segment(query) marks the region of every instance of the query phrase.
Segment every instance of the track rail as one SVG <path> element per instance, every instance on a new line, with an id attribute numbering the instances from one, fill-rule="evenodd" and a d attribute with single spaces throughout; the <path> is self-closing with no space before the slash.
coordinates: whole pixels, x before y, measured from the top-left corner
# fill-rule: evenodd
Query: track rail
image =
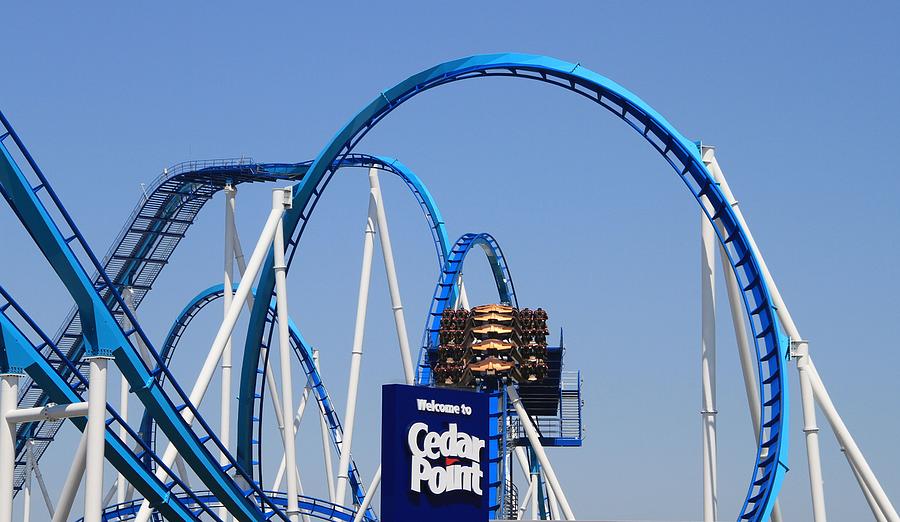
<path id="1" fill-rule="evenodd" d="M 362 138 L 393 110 L 414 97 L 437 87 L 467 79 L 498 77 L 525 79 L 549 84 L 578 94 L 614 114 L 641 135 L 675 171 L 712 224 L 741 287 L 744 304 L 756 345 L 762 422 L 757 453 L 747 493 L 736 520 L 762 521 L 768 519 L 787 469 L 788 441 L 785 435 L 788 421 L 788 379 L 784 368 L 788 358 L 788 343 L 782 335 L 760 264 L 745 231 L 722 192 L 702 162 L 697 145 L 684 137 L 663 117 L 638 97 L 620 85 L 580 65 L 541 56 L 518 54 L 495 54 L 474 56 L 443 63 L 414 75 L 378 95 L 341 128 L 321 151 L 300 184 L 295 189 L 292 209 L 285 214 L 285 232 L 292 238 L 288 242 L 288 265 L 296 253 L 296 247 L 313 209 L 334 173 L 334 163 L 352 152 Z M 252 314 L 245 349 L 245 361 L 240 392 L 242 401 L 249 400 L 256 389 L 256 376 L 249 373 L 261 347 L 271 340 L 271 322 L 267 318 L 266 306 L 274 291 L 274 273 L 268 265 L 262 271 L 257 289 L 259 296 Z M 238 457 L 243 465 L 249 463 L 251 415 L 247 410 L 238 412 Z"/>
<path id="2" fill-rule="evenodd" d="M 237 463 L 204 420 L 186 394 L 171 377 L 168 368 L 162 366 L 157 353 L 101 263 L 94 254 L 44 175 L 6 120 L 2 118 L 8 137 L 12 137 L 18 155 L 24 158 L 30 170 L 28 176 L 23 172 L 4 144 L 0 142 L 0 188 L 4 197 L 77 304 L 83 335 L 84 353 L 89 356 L 112 356 L 136 396 L 149 410 L 164 432 L 200 480 L 214 493 L 233 516 L 242 521 L 259 520 L 263 509 L 272 509 L 274 517 L 287 521 L 284 514 Z M 139 341 L 149 348 L 158 369 L 150 371 L 136 347 Z M 94 267 L 101 279 L 101 285 L 92 282 L 82 262 Z M 169 373 L 166 388 L 156 385 L 155 378 L 158 373 Z M 118 309 L 123 313 L 130 327 L 127 331 L 113 314 Z M 181 413 L 187 409 L 196 418 L 193 424 L 187 423 Z M 212 452 L 224 454 L 227 464 L 221 467 Z M 103 290 L 108 290 L 114 300 L 111 304 L 103 299 Z M 63 357 L 71 365 L 73 360 Z"/>
<path id="3" fill-rule="evenodd" d="M 419 351 L 416 381 L 418 385 L 433 385 L 429 357 L 434 354 L 439 343 L 439 333 L 441 316 L 448 306 L 453 306 L 457 284 L 467 255 L 474 246 L 481 246 L 487 257 L 497 288 L 500 301 L 518 307 L 514 284 L 506 260 L 498 243 L 489 233 L 467 233 L 460 237 L 454 245 L 441 271 L 432 300 L 426 321 L 422 344 Z"/>

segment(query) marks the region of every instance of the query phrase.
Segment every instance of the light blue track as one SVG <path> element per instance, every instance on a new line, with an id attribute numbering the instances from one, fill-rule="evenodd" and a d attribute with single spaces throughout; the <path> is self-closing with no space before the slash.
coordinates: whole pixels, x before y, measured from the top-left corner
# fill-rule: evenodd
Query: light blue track
<path id="1" fill-rule="evenodd" d="M 133 326 L 133 330 L 126 332 L 114 318 L 109 304 L 102 300 L 99 289 L 92 283 L 80 259 L 86 259 L 103 278 L 107 289 L 112 283 L 40 170 L 17 136 L 12 132 L 13 142 L 30 167 L 34 182 L 27 178 L 4 144 L 0 142 L 0 190 L 75 301 L 78 308 L 87 355 L 112 356 L 129 385 L 200 480 L 239 521 L 261 520 L 273 517 L 288 520 L 285 515 L 235 462 L 188 400 L 187 396 L 169 376 L 171 394 L 156 384 L 156 375 L 147 368 L 131 340 L 131 336 L 139 336 L 148 347 L 153 347 L 117 291 L 112 293 Z M 67 383 L 46 372 L 47 366 L 33 364 L 26 369 L 48 394 L 66 397 L 68 390 Z M 46 194 L 53 212 L 60 216 L 67 229 L 65 236 L 37 194 Z M 193 428 L 179 414 L 185 408 L 191 409 L 196 418 Z M 225 452 L 230 464 L 221 468 L 212 452 Z M 241 489 L 229 473 L 246 484 L 247 489 Z M 151 348 L 151 355 L 160 363 L 157 353 Z M 169 373 L 167 368 L 159 366 L 159 373 Z M 263 514 L 262 508 L 272 509 L 272 513 Z M 80 258 L 72 247 L 79 247 Z M 4 126 L 12 131 L 4 118 Z M 206 448 L 210 442 L 214 448 Z"/>
<path id="2" fill-rule="evenodd" d="M 500 77 L 529 79 L 557 86 L 578 94 L 608 110 L 631 126 L 671 165 L 712 223 L 742 289 L 742 296 L 756 344 L 762 422 L 757 453 L 747 493 L 737 516 L 738 520 L 762 521 L 768 520 L 787 468 L 788 439 L 785 435 L 788 419 L 788 379 L 784 370 L 788 357 L 788 344 L 782 336 L 765 281 L 747 236 L 714 179 L 703 164 L 697 145 L 684 137 L 656 111 L 622 86 L 580 65 L 541 56 L 518 54 L 495 54 L 474 56 L 447 62 L 418 73 L 378 95 L 343 127 L 320 152 L 301 183 L 295 187 L 293 207 L 285 216 L 285 236 L 289 246 L 288 263 L 292 260 L 311 211 L 334 172 L 334 162 L 351 153 L 361 139 L 382 119 L 399 106 L 419 94 L 442 85 L 466 79 Z M 256 389 L 256 375 L 252 373 L 261 345 L 270 341 L 272 323 L 267 318 L 266 305 L 274 291 L 274 274 L 270 259 L 261 275 L 258 290 L 260 296 L 252 313 L 246 344 L 240 396 L 242 401 L 251 399 Z M 251 445 L 252 412 L 242 411 L 238 418 L 238 457 L 243 466 L 250 463 L 249 454 L 240 452 Z M 548 177 L 546 183 L 559 182 Z"/>
<path id="3" fill-rule="evenodd" d="M 467 255 L 474 246 L 481 246 L 488 260 L 497 288 L 500 301 L 518 307 L 514 284 L 500 246 L 490 233 L 467 233 L 459 238 L 453 247 L 442 269 L 432 300 L 426 322 L 422 345 L 419 352 L 416 383 L 425 386 L 432 384 L 431 371 L 428 355 L 433 353 L 439 343 L 439 333 L 441 316 L 446 308 L 454 305 L 456 287 Z"/>
<path id="4" fill-rule="evenodd" d="M 440 320 L 445 309 L 455 304 L 457 284 L 467 256 L 473 247 L 481 246 L 488 260 L 498 292 L 499 301 L 518 307 L 514 284 L 506 260 L 498 243 L 489 233 L 467 233 L 460 237 L 454 245 L 442 268 L 431 303 L 419 355 L 416 381 L 418 385 L 426 386 L 432 385 L 430 359 L 434 355 L 439 343 Z M 506 448 L 502 446 L 502 435 L 497 428 L 506 424 L 499 419 L 505 414 L 505 393 L 493 392 L 490 399 L 490 414 L 493 420 L 489 423 L 488 470 L 488 492 L 490 519 L 498 518 L 498 510 L 502 511 L 504 499 L 501 494 L 502 478 L 501 470 L 502 460 L 501 455 L 506 455 Z"/>
<path id="5" fill-rule="evenodd" d="M 59 404 L 82 402 L 83 398 L 69 386 L 46 359 L 41 356 L 42 348 L 50 348 L 50 353 L 61 355 L 53 342 L 42 332 L 4 289 L 0 287 L 0 347 L 0 372 L 25 373 L 32 376 L 50 395 L 52 401 Z M 196 504 L 192 511 L 182 503 L 182 499 L 191 499 L 192 493 L 179 482 L 175 484 L 182 490 L 180 497 L 171 495 L 172 486 L 163 484 L 147 469 L 141 466 L 141 456 L 134 453 L 119 437 L 113 424 L 125 425 L 115 410 L 107 406 L 111 422 L 107 422 L 105 456 L 108 461 L 121 471 L 130 484 L 164 516 L 169 520 L 195 520 L 195 511 L 202 511 L 202 504 Z M 86 419 L 73 417 L 72 422 L 82 432 L 86 427 Z M 31 339 L 20 329 L 19 325 L 31 330 Z M 145 445 L 143 452 L 154 458 Z M 137 434 L 132 431 L 131 434 L 135 441 Z"/>
<path id="6" fill-rule="evenodd" d="M 354 157 L 346 158 L 341 162 L 343 166 L 356 166 L 365 167 L 374 166 L 399 175 L 410 188 L 425 212 L 425 214 L 430 226 L 438 255 L 438 262 L 441 263 L 449 247 L 449 241 L 445 232 L 443 220 L 432 198 L 426 189 L 411 171 L 394 159 L 390 158 L 355 155 Z M 84 250 L 87 255 L 99 269 L 99 264 L 87 248 L 70 219 L 55 196 L 44 178 L 35 165 L 19 140 L 17 136 L 13 133 L 13 137 L 22 154 L 26 159 L 36 175 L 41 181 L 38 187 L 41 190 L 45 190 L 51 195 L 53 202 L 57 207 L 72 230 L 74 232 L 71 237 L 55 243 L 51 241 L 43 243 L 38 242 L 42 249 L 47 245 L 57 248 L 63 254 L 62 258 L 67 262 L 60 264 L 62 272 L 68 269 L 73 271 L 77 275 L 79 270 L 84 272 L 80 264 L 74 254 L 69 258 L 65 257 L 66 251 L 66 247 L 73 241 L 77 239 L 79 244 Z M 28 210 L 28 204 L 22 205 L 24 201 L 40 211 L 43 207 L 41 201 L 36 197 L 30 197 L 35 195 L 38 190 L 26 191 L 19 190 L 20 193 L 25 193 L 26 197 L 22 199 L 21 194 L 15 192 L 18 187 L 30 187 L 23 174 L 19 170 L 14 158 L 4 149 L 6 164 L 8 168 L 8 172 L 4 172 L 3 182 L 4 194 L 21 219 L 22 215 L 18 210 L 23 207 Z M 279 175 L 274 179 L 296 178 L 302 176 L 304 169 L 308 164 L 296 164 L 292 165 L 286 164 L 268 164 L 258 170 L 270 172 L 276 169 Z M 160 389 L 166 382 L 168 376 L 171 383 L 171 378 L 165 364 L 158 364 L 162 362 L 157 356 L 157 367 L 144 382 L 148 384 L 145 388 L 152 389 Z M 317 398 L 327 400 L 327 396 L 322 385 L 321 380 L 311 364 L 311 359 L 305 356 L 300 359 L 310 362 L 306 369 L 314 388 L 317 392 Z M 64 368 L 68 373 L 67 378 L 71 379 L 72 377 L 81 378 L 78 369 L 71 365 L 71 361 L 67 357 L 56 350 L 56 364 L 67 363 L 68 367 Z M 337 438 L 338 442 L 340 437 L 340 426 L 334 411 L 330 406 L 330 402 L 326 402 L 327 406 L 326 410 L 331 412 L 330 420 L 332 436 Z M 295 348 L 304 355 L 308 355 L 309 350 L 294 327 L 294 332 Z M 358 501 L 365 494 L 354 468 L 353 478 L 358 480 L 350 480 Z M 273 504 L 268 500 L 263 492 L 254 484 L 249 493 L 256 493 L 259 498 L 272 507 L 276 507 L 278 503 Z M 41 220 L 41 224 L 51 230 L 56 226 L 47 214 Z M 94 330 L 90 330 L 90 322 L 85 329 L 84 342 L 86 347 L 90 346 L 90 335 Z M 87 298 L 90 298 L 92 293 L 96 295 L 99 293 L 99 285 L 95 283 L 90 286 L 90 291 L 81 293 L 87 294 Z M 255 173 L 258 169 L 253 165 L 241 165 L 241 174 L 246 178 L 246 173 L 244 172 L 249 170 Z M 82 286 L 75 285 L 67 286 L 71 292 L 77 292 L 80 287 L 83 291 L 84 284 L 83 281 L 78 281 Z M 211 175 L 210 168 L 205 168 L 198 172 L 198 175 L 207 178 Z M 239 498 L 232 499 L 238 504 L 247 500 L 246 492 L 242 492 Z M 125 336 L 137 334 L 142 335 L 138 328 L 133 331 L 125 332 L 119 332 Z M 101 310 L 100 315 L 111 315 L 111 311 L 108 304 L 104 307 L 105 311 Z M 203 425 L 207 432 L 208 440 L 212 440 L 217 443 L 211 432 Z M 265 515 L 260 514 L 254 515 L 248 515 L 255 518 L 261 516 L 268 518 L 274 515 L 268 513 Z M 155 455 L 143 454 L 144 459 L 154 460 Z M 90 355 L 96 353 L 88 349 L 81 351 L 81 354 L 86 354 Z M 83 315 L 88 318 L 89 316 L 82 311 L 82 307 L 79 307 L 79 317 Z M 116 291 L 116 302 L 121 305 L 121 298 Z M 35 379 L 35 382 L 42 382 L 43 378 L 32 375 Z M 215 469 L 221 473 L 231 468 L 237 469 L 232 465 L 223 470 Z M 194 463 L 192 459 L 186 458 L 187 463 L 193 467 Z M 30 222 L 23 218 L 23 224 L 28 228 Z M 177 383 L 172 382 L 178 392 L 183 395 L 183 392 L 177 387 Z M 146 410 L 152 416 L 155 412 L 151 407 Z M 64 381 L 60 386 L 67 388 L 71 388 Z M 101 309 L 94 302 L 94 307 L 90 310 Z M 275 512 L 275 516 L 283 517 L 283 513 Z M 198 418 L 198 423 L 202 424 L 202 418 L 195 414 Z M 10 128 L 8 124 L 4 119 L 3 123 L 6 128 Z M 370 512 L 369 519 L 374 519 L 374 513 Z M 133 324 L 137 324 L 131 316 L 127 313 Z M 104 271 L 100 270 L 101 277 L 106 277 Z M 113 352 L 118 358 L 119 352 L 113 350 Z M 245 516 L 237 515 L 243 519 L 250 519 Z M 42 384 L 41 390 L 48 391 Z M 221 491 L 216 493 L 218 496 L 224 494 Z M 105 288 L 116 286 L 107 284 Z M 153 498 L 153 494 L 148 494 L 148 498 Z M 49 369 L 58 370 L 51 365 Z M 180 417 L 177 417 L 176 422 L 181 421 Z M 149 346 L 149 342 L 145 338 L 144 340 Z M 136 210 L 135 217 L 140 213 Z M 230 481 L 226 484 L 235 485 Z M 184 175 L 180 171 L 177 175 Z M 41 237 L 34 237 L 37 241 Z M 143 468 L 138 471 L 145 472 Z M 174 498 L 174 495 L 166 495 L 171 497 Z M 230 178 L 228 182 L 234 182 Z M 179 189 L 178 194 L 183 193 Z M 147 244 L 153 244 L 152 240 Z M 61 233 L 56 235 L 62 237 Z M 112 333 L 113 339 L 116 335 Z M 131 387 L 135 388 L 133 382 Z M 117 326 L 116 330 L 121 330 Z M 209 195 L 205 196 L 208 200 Z M 135 262 L 139 261 L 136 257 Z M 54 260 L 55 259 L 51 259 L 51 264 Z M 58 267 L 55 263 L 54 268 Z M 228 504 L 227 499 L 224 503 Z M 188 190 L 194 190 L 193 187 Z M 242 471 L 238 470 L 240 475 Z M 8 192 L 12 189 L 12 193 Z M 183 192 L 187 195 L 187 191 Z M 29 231 L 33 230 L 29 227 Z M 162 425 L 165 423 L 158 423 Z"/>

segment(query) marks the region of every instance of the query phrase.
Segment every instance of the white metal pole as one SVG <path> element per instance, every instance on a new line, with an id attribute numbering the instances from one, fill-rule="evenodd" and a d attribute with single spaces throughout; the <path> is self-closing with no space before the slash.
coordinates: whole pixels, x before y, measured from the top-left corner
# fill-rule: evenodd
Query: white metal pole
<path id="1" fill-rule="evenodd" d="M 462 274 L 460 274 L 459 284 L 460 300 L 460 304 L 462 308 L 468 309 L 470 307 L 465 285 L 462 279 Z"/>
<path id="2" fill-rule="evenodd" d="M 882 512 L 870 490 L 863 481 L 862 478 L 857 470 L 853 465 L 852 461 L 847 457 L 845 448 L 841 447 L 841 451 L 847 459 L 848 463 L 869 507 L 876 522 L 887 522 L 886 518 Z"/>
<path id="3" fill-rule="evenodd" d="M 304 387 L 300 402 L 293 420 L 292 431 L 294 438 L 298 432 L 299 427 L 307 405 L 309 393 L 309 387 Z M 285 456 L 282 456 L 276 475 L 273 488 L 274 492 L 280 490 L 282 480 L 286 470 L 286 460 Z M 299 489 L 302 494 L 302 485 Z"/>
<path id="4" fill-rule="evenodd" d="M 759 391 L 756 374 L 754 354 L 749 342 L 749 336 L 745 320 L 742 296 L 736 277 L 728 261 L 721 244 L 719 251 L 723 274 L 725 281 L 732 321 L 739 357 L 754 437 L 754 441 L 759 442 L 761 424 L 759 402 Z M 782 522 L 780 502 L 776 500 L 771 516 L 772 522 Z"/>
<path id="5" fill-rule="evenodd" d="M 398 282 L 385 210 L 378 175 L 378 169 L 373 167 L 369 171 L 370 192 L 375 201 L 377 216 L 376 220 L 390 294 L 403 366 L 407 383 L 411 386 L 414 382 L 414 372 Z"/>
<path id="6" fill-rule="evenodd" d="M 103 480 L 106 420 L 107 367 L 110 357 L 104 356 L 93 356 L 88 359 L 90 366 L 88 396 L 88 412 L 86 432 L 87 437 L 86 452 L 85 481 L 84 522 L 100 522 L 102 515 Z"/>
<path id="7" fill-rule="evenodd" d="M 716 423 L 716 365 L 715 282 L 715 233 L 711 223 L 702 211 L 700 215 L 701 231 L 701 302 L 702 313 L 701 330 L 701 369 L 702 403 L 701 410 L 703 445 L 703 522 L 715 522 L 717 515 L 717 446 Z"/>
<path id="8" fill-rule="evenodd" d="M 268 347 L 262 346 L 260 353 L 260 359 L 265 361 L 266 369 L 265 373 L 266 385 L 267 390 L 272 402 L 279 433 L 283 432 L 285 423 L 282 414 L 282 407 L 270 361 L 267 355 L 268 351 Z M 239 236 L 234 223 L 234 213 L 230 216 L 231 222 L 230 226 L 232 233 L 232 238 L 234 255 L 239 274 L 243 280 L 245 276 L 247 268 Z M 249 313 L 253 307 L 254 297 L 251 292 L 247 297 L 245 303 Z"/>
<path id="9" fill-rule="evenodd" d="M 539 462 L 550 487 L 554 489 L 559 503 L 566 520 L 575 520 L 575 516 L 571 508 L 544 449 L 540 442 L 538 433 L 526 411 L 514 387 L 515 386 L 507 386 L 507 394 L 510 401 L 519 417 L 533 451 Z"/>
<path id="10" fill-rule="evenodd" d="M 32 449 L 33 443 L 30 439 L 26 442 L 26 469 L 23 496 L 23 522 L 29 522 L 31 513 L 31 493 L 32 481 L 33 459 L 33 453 Z"/>
<path id="11" fill-rule="evenodd" d="M 290 205 L 291 199 L 287 198 L 271 210 L 233 299 L 232 304 L 216 335 L 189 397 L 190 402 L 196 407 L 200 405 L 206 393 L 222 354 L 227 340 L 231 335 L 244 304 L 251 292 L 254 280 L 266 256 L 284 212 Z M 178 451 L 170 441 L 163 455 L 163 463 L 165 467 L 171 467 Z M 136 522 L 147 522 L 152 513 L 149 503 L 145 499 L 136 518 Z M 195 419 L 189 407 L 181 411 L 182 417 L 190 424 Z M 155 475 L 162 480 L 167 476 L 162 465 Z"/>
<path id="12" fill-rule="evenodd" d="M 43 499 L 51 519 L 54 513 L 54 508 L 47 489 L 45 482 L 41 473 L 39 465 L 36 460 L 32 459 L 32 467 L 34 476 L 37 481 L 42 494 Z"/>
<path id="13" fill-rule="evenodd" d="M 184 460 L 179 454 L 175 460 L 175 465 L 178 471 L 179 477 L 189 489 L 191 486 L 190 481 L 190 477 L 187 470 L 185 465 Z"/>
<path id="14" fill-rule="evenodd" d="M 740 226 L 744 230 L 751 249 L 755 252 L 760 270 L 768 288 L 772 302 L 782 326 L 793 342 L 805 342 L 791 316 L 788 309 L 748 226 L 737 201 L 732 192 L 715 156 L 715 149 L 707 146 L 703 151 L 703 160 L 726 199 L 727 203 L 731 206 Z M 808 352 L 797 363 L 801 381 L 801 399 L 804 411 L 804 430 L 806 434 L 808 466 L 814 522 L 825 522 L 824 488 L 821 471 L 821 463 L 814 409 L 807 408 L 808 400 L 803 395 L 809 395 L 809 388 L 804 389 L 803 382 L 806 378 L 806 360 L 810 363 Z"/>
<path id="15" fill-rule="evenodd" d="M 818 434 L 819 430 L 816 419 L 815 398 L 811 382 L 809 368 L 811 361 L 808 351 L 808 342 L 802 341 L 795 351 L 797 358 L 797 366 L 799 378 L 803 420 L 803 431 L 805 435 L 808 463 L 808 469 L 813 505 L 813 521 L 818 522 L 825 522 L 827 517 L 824 499 L 824 484 L 819 456 L 820 452 L 819 447 Z"/>
<path id="16" fill-rule="evenodd" d="M 233 299 L 234 254 L 235 220 L 234 215 L 236 190 L 233 185 L 227 184 L 224 189 L 225 203 L 224 261 L 223 280 L 223 316 L 226 316 Z M 232 338 L 230 334 L 226 341 L 221 360 L 221 386 L 220 427 L 219 438 L 225 448 L 230 448 L 230 424 L 232 365 Z M 218 515 L 224 522 L 228 522 L 230 518 L 226 508 L 223 506 L 218 509 Z M 219 463 L 223 466 L 227 464 L 227 457 L 225 451 L 220 451 Z"/>
<path id="17" fill-rule="evenodd" d="M 128 434 L 126 429 L 128 417 L 129 401 L 129 384 L 123 373 L 119 381 L 119 414 L 122 418 L 122 423 L 119 428 L 119 435 L 124 441 Z M 125 502 L 126 488 L 126 482 L 123 475 L 119 473 L 116 480 L 116 499 L 119 504 Z M 133 289 L 129 287 L 124 289 L 123 295 L 126 305 L 133 312 Z M 127 315 L 123 315 L 123 320 L 126 328 L 131 329 L 131 325 Z"/>
<path id="18" fill-rule="evenodd" d="M 119 437 L 123 440 L 128 436 L 126 426 L 128 415 L 129 389 L 129 385 L 124 375 L 120 377 L 119 402 L 120 400 L 119 412 L 123 422 L 119 429 Z M 116 480 L 116 499 L 118 504 L 125 503 L 127 485 L 123 475 L 119 473 Z"/>
<path id="19" fill-rule="evenodd" d="M 279 219 L 274 239 L 274 266 L 276 289 L 277 323 L 279 336 L 280 358 L 281 388 L 283 415 L 285 419 L 292 418 L 293 411 L 293 393 L 291 369 L 291 355 L 286 276 L 286 270 L 283 222 Z M 298 486 L 295 442 L 291 426 L 286 426 L 283 436 L 286 463 L 287 487 L 287 514 L 293 522 L 299 522 Z M 290 192 L 283 189 L 275 189 L 273 193 L 273 208 L 290 198 Z"/>
<path id="20" fill-rule="evenodd" d="M 369 490 L 367 492 L 354 517 L 353 522 L 361 522 L 364 517 L 380 484 L 381 478 L 381 466 L 379 465 L 371 481 Z"/>
<path id="21" fill-rule="evenodd" d="M 8 422 L 7 415 L 17 407 L 18 394 L 19 374 L 11 373 L 0 374 L 0 522 L 12 522 L 15 461 L 15 424 Z"/>
<path id="22" fill-rule="evenodd" d="M 85 472 L 88 434 L 86 429 L 81 437 L 80 442 L 75 454 L 69 471 L 52 518 L 52 522 L 66 522 L 69 518 L 72 506 Z"/>
<path id="23" fill-rule="evenodd" d="M 551 517 L 552 520 L 560 520 L 560 509 L 558 501 L 556 497 L 555 493 L 552 488 L 547 488 L 548 495 L 550 507 Z"/>
<path id="24" fill-rule="evenodd" d="M 749 337 L 746 325 L 742 298 L 736 277 L 724 253 L 720 248 L 720 256 L 723 274 L 725 281 L 739 357 L 752 425 L 754 432 L 754 438 L 758 443 L 760 426 L 759 392 L 755 369 L 755 359 L 749 343 Z"/>
<path id="25" fill-rule="evenodd" d="M 321 407 L 319 416 L 322 440 L 324 468 L 325 468 L 325 478 L 329 496 L 329 500 L 333 503 L 335 502 L 335 493 L 334 474 L 331 451 L 329 430 L 326 420 L 324 411 Z M 313 359 L 315 367 L 319 370 L 321 376 L 321 369 L 319 357 L 319 351 L 313 348 Z"/>
<path id="26" fill-rule="evenodd" d="M 531 502 L 530 502 L 535 492 L 536 482 L 529 480 L 529 486 L 524 496 L 518 509 L 518 514 L 517 519 L 521 520 L 523 516 Z"/>
<path id="27" fill-rule="evenodd" d="M 532 520 L 538 520 L 538 496 L 536 493 L 538 482 L 539 479 L 535 469 L 531 474 L 530 479 L 530 483 L 529 490 L 534 490 L 530 500 L 531 514 Z"/>
<path id="28" fill-rule="evenodd" d="M 347 487 L 355 420 L 355 413 L 359 379 L 362 358 L 368 298 L 374 249 L 374 242 L 376 214 L 376 201 L 373 189 L 370 193 L 368 215 L 364 232 L 363 255 L 353 339 L 351 352 L 350 375 L 349 379 L 342 439 L 337 473 L 336 490 L 333 502 L 343 505 Z"/>
<path id="29" fill-rule="evenodd" d="M 900 522 L 900 517 L 884 491 L 857 445 L 853 439 L 833 404 L 811 359 L 810 358 L 808 371 L 813 392 L 822 411 L 832 428 L 838 441 L 845 450 L 853 468 L 858 472 L 862 480 L 869 490 L 884 515 L 889 522 Z"/>

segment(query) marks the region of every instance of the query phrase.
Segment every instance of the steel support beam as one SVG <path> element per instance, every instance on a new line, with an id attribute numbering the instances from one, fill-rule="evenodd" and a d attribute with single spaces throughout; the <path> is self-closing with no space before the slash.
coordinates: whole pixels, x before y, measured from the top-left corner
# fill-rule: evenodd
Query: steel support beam
<path id="1" fill-rule="evenodd" d="M 349 468 L 355 423 L 355 413 L 361 364 L 363 352 L 363 345 L 374 248 L 374 239 L 377 217 L 376 202 L 374 190 L 370 190 L 368 213 L 364 235 L 363 252 L 354 333 L 351 351 L 350 372 L 343 429 L 343 435 L 341 444 L 334 501 L 339 504 L 343 504 L 349 480 Z"/>
<path id="2" fill-rule="evenodd" d="M 713 225 L 702 211 L 700 215 L 701 257 L 701 362 L 701 407 L 703 456 L 702 460 L 703 494 L 703 522 L 715 522 L 717 518 L 717 453 L 716 412 L 716 325 L 715 302 L 715 250 L 716 240 Z"/>
<path id="3" fill-rule="evenodd" d="M 366 511 L 368 510 L 372 500 L 380 484 L 381 478 L 381 466 L 379 465 L 370 483 L 369 489 L 364 497 L 362 502 L 358 508 L 354 517 L 353 522 L 361 522 L 365 516 Z"/>
<path id="4" fill-rule="evenodd" d="M 88 359 L 90 367 L 89 376 L 87 425 L 85 430 L 86 436 L 86 451 L 84 511 L 84 522 L 100 522 L 102 517 L 103 484 L 106 421 L 107 368 L 110 357 L 104 356 L 93 356 Z"/>
<path id="5" fill-rule="evenodd" d="M 406 379 L 406 383 L 410 385 L 414 384 L 415 377 L 405 322 L 398 281 L 395 266 L 387 219 L 378 175 L 378 169 L 374 167 L 369 169 L 370 192 L 375 201 L 377 216 L 376 221 L 389 289 L 403 367 Z"/>
<path id="6" fill-rule="evenodd" d="M 15 461 L 15 424 L 7 421 L 8 415 L 17 407 L 18 393 L 18 387 L 20 374 L 14 373 L 0 374 L 0 522 L 12 522 Z"/>
<path id="7" fill-rule="evenodd" d="M 322 441 L 324 469 L 327 488 L 328 488 L 329 499 L 333 504 L 335 501 L 335 494 L 334 473 L 332 459 L 331 442 L 327 423 L 324 410 L 320 408 L 320 412 L 319 416 Z M 321 376 L 321 370 L 319 356 L 319 352 L 316 348 L 312 350 L 314 365 Z"/>
<path id="8" fill-rule="evenodd" d="M 283 417 L 288 419 L 293 417 L 293 390 L 291 368 L 291 355 L 287 293 L 284 233 L 282 221 L 279 219 L 274 237 L 274 270 L 276 282 L 277 324 L 278 329 Z M 299 522 L 298 484 L 295 441 L 293 431 L 293 424 L 284 427 L 283 436 L 286 466 L 287 498 L 287 514 L 292 522 Z M 272 195 L 273 209 L 286 206 L 291 200 L 291 189 L 274 189 Z"/>
<path id="9" fill-rule="evenodd" d="M 232 334 L 241 310 L 251 293 L 254 281 L 264 261 L 286 208 L 291 203 L 289 199 L 277 208 L 272 208 L 251 256 L 227 314 L 216 335 L 189 397 L 190 403 L 199 408 L 208 389 L 225 347 L 226 342 Z M 163 463 L 165 467 L 172 467 L 177 453 L 175 446 L 170 441 L 163 455 Z M 138 522 L 148 522 L 153 511 L 145 499 L 135 519 Z M 193 411 L 186 407 L 181 414 L 185 422 L 192 423 L 194 419 Z M 156 475 L 161 480 L 165 480 L 166 473 L 162 465 Z"/>
<path id="10" fill-rule="evenodd" d="M 235 256 L 234 248 L 235 228 L 235 200 L 236 188 L 229 184 L 224 187 L 225 205 L 225 212 L 223 290 L 223 320 L 224 320 L 232 303 Z M 230 422 L 232 371 L 232 337 L 230 334 L 226 341 L 221 360 L 221 384 L 220 425 L 219 438 L 225 448 L 230 448 Z M 225 522 L 229 522 L 230 518 L 226 508 L 223 506 L 218 509 L 218 516 Z M 226 454 L 222 451 L 219 458 L 220 465 L 226 465 L 228 460 Z"/>
<path id="11" fill-rule="evenodd" d="M 513 385 L 506 388 L 509 399 L 519 417 L 533 451 L 551 488 L 553 488 L 563 514 L 566 520 L 575 520 L 575 516 L 572 510 L 543 447 L 539 439 L 539 435 Z"/>

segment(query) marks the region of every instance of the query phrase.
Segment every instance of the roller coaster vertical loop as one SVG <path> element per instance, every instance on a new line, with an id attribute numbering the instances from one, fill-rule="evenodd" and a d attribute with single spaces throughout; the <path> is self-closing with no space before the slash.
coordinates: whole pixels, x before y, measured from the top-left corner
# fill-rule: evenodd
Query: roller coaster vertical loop
<path id="1" fill-rule="evenodd" d="M 634 94 L 612 81 L 579 65 L 541 56 L 512 54 L 474 56 L 444 63 L 421 72 L 381 93 L 345 125 L 321 151 L 300 184 L 295 187 L 293 207 L 285 216 L 285 231 L 291 236 L 289 265 L 312 210 L 335 171 L 335 162 L 351 153 L 362 138 L 393 110 L 415 96 L 436 87 L 461 80 L 488 77 L 522 78 L 550 84 L 583 96 L 613 113 L 640 134 L 671 165 L 714 226 L 717 236 L 740 283 L 744 303 L 756 344 L 760 386 L 760 408 L 763 418 L 756 458 L 749 487 L 737 519 L 755 521 L 767 520 L 787 469 L 788 441 L 787 437 L 788 381 L 784 369 L 788 353 L 758 260 L 746 233 L 715 181 L 702 162 L 697 145 L 684 137 L 658 113 Z M 250 399 L 256 388 L 256 361 L 261 345 L 270 342 L 272 330 L 267 308 L 274 288 L 274 273 L 268 268 L 262 272 L 247 337 L 240 392 L 242 404 Z M 238 457 L 242 466 L 249 467 L 251 460 L 248 450 L 251 446 L 251 412 L 246 410 L 238 414 Z"/>

